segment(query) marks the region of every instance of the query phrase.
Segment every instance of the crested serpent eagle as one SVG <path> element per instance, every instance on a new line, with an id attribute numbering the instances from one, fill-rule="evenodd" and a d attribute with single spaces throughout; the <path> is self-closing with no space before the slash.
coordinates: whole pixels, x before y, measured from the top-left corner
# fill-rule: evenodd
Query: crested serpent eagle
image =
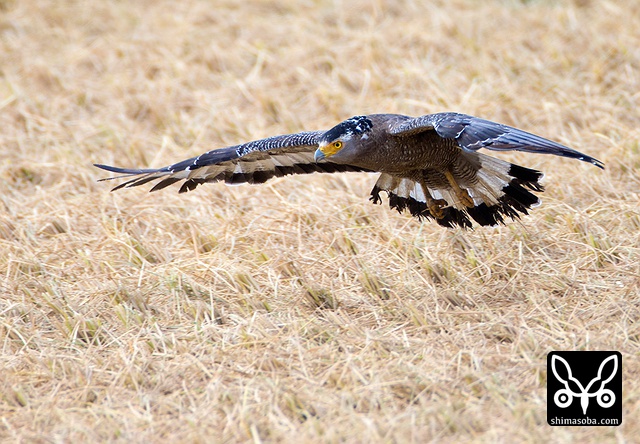
<path id="1" fill-rule="evenodd" d="M 405 209 L 418 218 L 433 219 L 441 226 L 471 228 L 473 221 L 482 226 L 504 223 L 505 217 L 516 219 L 540 202 L 534 192 L 542 192 L 541 172 L 504 161 L 477 151 L 482 148 L 498 151 L 517 151 L 552 154 L 582 160 L 604 169 L 603 162 L 557 143 L 521 130 L 468 115 L 447 112 L 415 117 L 391 114 L 376 114 L 352 117 L 325 131 L 314 131 L 276 136 L 209 151 L 198 156 L 158 169 L 129 169 L 96 164 L 100 168 L 121 175 L 101 180 L 131 178 L 113 189 L 136 186 L 157 180 L 151 191 L 160 190 L 176 182 L 182 182 L 178 192 L 190 191 L 202 183 L 224 181 L 229 184 L 246 183 L 262 183 L 271 178 L 294 174 L 349 172 L 381 172 L 371 192 L 370 201 L 381 203 L 380 191 L 388 193 L 389 206 L 401 212 Z"/>

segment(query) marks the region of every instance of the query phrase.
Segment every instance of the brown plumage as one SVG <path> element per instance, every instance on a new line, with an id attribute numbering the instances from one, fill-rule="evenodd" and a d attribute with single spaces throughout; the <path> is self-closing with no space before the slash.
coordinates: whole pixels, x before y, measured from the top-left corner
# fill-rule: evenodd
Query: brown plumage
<path id="1" fill-rule="evenodd" d="M 112 190 L 136 186 L 159 179 L 151 191 L 155 191 L 182 180 L 181 192 L 191 191 L 201 183 L 223 181 L 230 183 L 262 183 L 271 178 L 292 174 L 361 171 L 381 173 L 371 193 L 373 203 L 381 203 L 380 191 L 388 192 L 390 206 L 401 212 L 405 209 L 418 218 L 434 219 L 442 226 L 469 228 L 474 220 L 480 225 L 494 225 L 504 222 L 505 216 L 515 220 L 540 201 L 533 192 L 542 192 L 541 172 L 520 166 L 477 152 L 481 148 L 499 151 L 511 150 L 550 154 L 583 160 L 603 169 L 603 162 L 562 145 L 518 129 L 459 113 L 439 113 L 414 118 L 402 115 L 378 114 L 349 118 L 327 131 L 316 131 L 277 136 L 210 151 L 198 156 L 160 169 L 126 169 L 96 164 L 100 168 L 123 175 L 102 180 L 133 177 Z"/>

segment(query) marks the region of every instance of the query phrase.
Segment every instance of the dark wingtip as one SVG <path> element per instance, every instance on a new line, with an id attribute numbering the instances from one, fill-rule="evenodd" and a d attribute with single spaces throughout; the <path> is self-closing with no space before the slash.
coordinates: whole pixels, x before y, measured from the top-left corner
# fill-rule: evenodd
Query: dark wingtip
<path id="1" fill-rule="evenodd" d="M 603 170 L 605 169 L 604 163 L 597 159 L 590 157 L 585 158 L 587 159 L 579 159 L 581 160 L 592 163 L 594 165 L 599 168 Z"/>
<path id="2" fill-rule="evenodd" d="M 100 164 L 95 164 L 94 162 L 93 166 L 111 172 L 117 173 L 121 173 L 118 168 L 106 165 Z M 107 181 L 112 180 L 117 178 L 117 176 L 115 177 L 110 177 L 98 179 L 97 182 Z"/>
<path id="3" fill-rule="evenodd" d="M 109 171 L 112 171 L 113 167 L 114 168 L 116 167 L 106 166 L 108 165 L 94 163 L 93 166 L 95 166 L 95 167 Z"/>
<path id="4" fill-rule="evenodd" d="M 110 191 L 110 192 L 114 192 L 128 186 L 130 182 L 126 182 L 113 187 Z M 98 181 L 101 181 L 110 179 L 112 178 L 108 178 L 106 179 L 102 179 Z"/>
<path id="5" fill-rule="evenodd" d="M 597 159 L 582 153 L 560 145 L 563 149 L 557 153 L 559 155 L 565 157 L 576 159 L 588 163 L 590 163 L 599 168 L 604 170 L 604 163 Z"/>
<path id="6" fill-rule="evenodd" d="M 604 163 L 597 159 L 579 152 L 571 152 L 567 153 L 561 153 L 562 156 L 571 158 L 579 160 L 584 162 L 589 163 L 601 169 L 605 169 Z"/>
<path id="7" fill-rule="evenodd" d="M 124 188 L 128 188 L 144 184 L 159 177 L 152 174 L 162 171 L 164 169 L 129 169 L 100 164 L 92 164 L 96 167 L 120 175 L 116 176 L 98 179 L 98 182 L 107 181 L 118 179 L 127 178 L 130 179 L 118 185 L 111 189 L 112 192 Z M 140 177 L 134 177 L 136 176 L 142 176 Z"/>
<path id="8" fill-rule="evenodd" d="M 136 169 L 122 168 L 101 164 L 92 164 L 96 167 L 110 172 L 121 174 L 127 174 L 129 175 L 150 173 L 159 171 L 156 169 Z M 107 180 L 106 178 L 102 180 Z"/>

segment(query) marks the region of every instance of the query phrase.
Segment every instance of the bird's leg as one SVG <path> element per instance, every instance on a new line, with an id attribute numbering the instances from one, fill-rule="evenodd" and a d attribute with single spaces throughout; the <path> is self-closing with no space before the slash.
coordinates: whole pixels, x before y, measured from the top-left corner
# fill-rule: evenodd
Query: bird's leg
<path id="1" fill-rule="evenodd" d="M 458 198 L 467 208 L 474 208 L 475 205 L 472 199 L 467 190 L 463 189 L 459 186 L 452 173 L 450 169 L 444 170 L 444 174 L 455 193 Z"/>
<path id="2" fill-rule="evenodd" d="M 444 213 L 443 209 L 448 205 L 447 201 L 443 199 L 434 199 L 431 195 L 428 188 L 424 182 L 420 182 L 426 199 L 426 203 L 429 211 L 432 216 L 437 219 L 441 219 L 444 217 Z"/>

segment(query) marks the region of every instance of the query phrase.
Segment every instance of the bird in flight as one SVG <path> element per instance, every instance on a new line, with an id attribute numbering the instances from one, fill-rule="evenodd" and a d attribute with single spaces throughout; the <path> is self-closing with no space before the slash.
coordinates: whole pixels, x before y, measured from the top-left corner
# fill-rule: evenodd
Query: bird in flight
<path id="1" fill-rule="evenodd" d="M 407 210 L 418 219 L 432 219 L 442 226 L 472 228 L 474 221 L 481 226 L 505 224 L 505 216 L 514 220 L 540 202 L 534 192 L 543 192 L 541 172 L 521 166 L 478 152 L 482 148 L 497 151 L 516 151 L 551 154 L 580 160 L 604 169 L 601 161 L 560 144 L 518 129 L 464 114 L 446 112 L 415 117 L 393 114 L 374 114 L 349 118 L 327 131 L 314 131 L 276 136 L 209 151 L 195 157 L 159 169 L 133 169 L 94 164 L 100 168 L 120 175 L 100 180 L 129 179 L 112 190 L 137 186 L 157 180 L 151 191 L 156 191 L 180 181 L 179 193 L 190 191 L 200 184 L 223 181 L 229 184 L 248 183 L 263 183 L 271 178 L 294 174 L 350 172 L 381 172 L 371 192 L 370 201 L 382 203 L 381 192 L 387 192 L 389 205 L 400 212 Z"/>

